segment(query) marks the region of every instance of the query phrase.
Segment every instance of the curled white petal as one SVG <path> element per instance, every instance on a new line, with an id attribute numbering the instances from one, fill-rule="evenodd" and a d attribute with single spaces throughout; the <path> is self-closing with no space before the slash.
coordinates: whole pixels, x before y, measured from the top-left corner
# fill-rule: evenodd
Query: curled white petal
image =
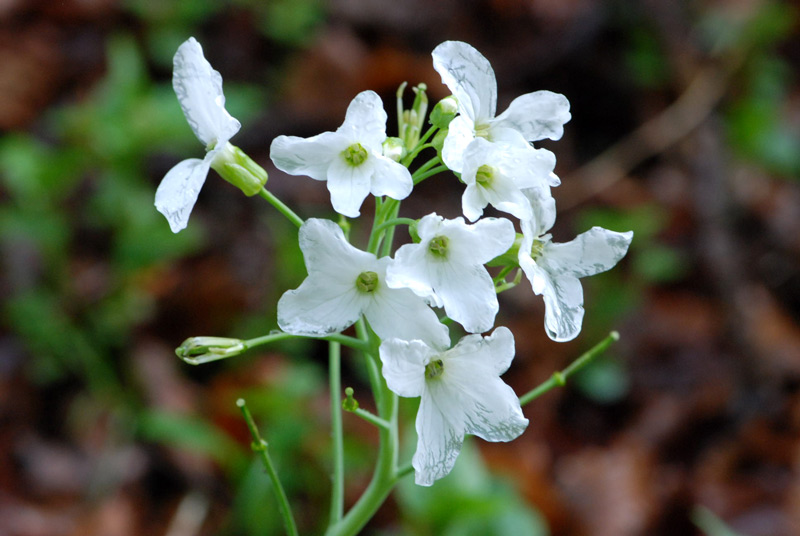
<path id="1" fill-rule="evenodd" d="M 463 158 L 464 152 L 471 141 L 475 138 L 474 129 L 474 123 L 467 116 L 459 115 L 449 125 L 447 134 L 444 141 L 442 152 L 442 159 L 450 170 L 461 173 L 463 165 Z"/>
<path id="2" fill-rule="evenodd" d="M 563 125 L 571 119 L 569 102 L 564 96 L 560 94 L 542 90 L 517 97 L 502 114 L 493 121 L 492 128 L 501 127 L 509 127 L 521 133 L 526 141 L 535 141 L 543 139 L 559 140 L 563 134 Z"/>
<path id="3" fill-rule="evenodd" d="M 223 145 L 242 127 L 239 121 L 229 115 L 225 107 L 225 99 L 222 88 L 222 77 L 209 63 L 204 57 L 201 45 L 192 36 L 180 46 L 173 59 L 173 87 L 185 116 L 197 138 L 206 146 Z"/>
<path id="4" fill-rule="evenodd" d="M 459 111 L 477 123 L 481 123 L 494 117 L 496 109 L 497 91 L 494 72 L 488 60 L 472 46 L 464 42 L 448 41 L 437 46 L 432 53 L 434 69 L 440 74 L 443 82 L 451 91 L 458 101 Z"/>
<path id="5" fill-rule="evenodd" d="M 548 252 L 548 265 L 551 269 L 569 273 L 576 277 L 584 277 L 594 275 L 609 270 L 625 256 L 633 236 L 633 231 L 621 233 L 597 227 L 593 228 L 579 235 L 572 242 L 557 244 L 552 244 Z"/>
<path id="6" fill-rule="evenodd" d="M 209 153 L 206 159 L 188 159 L 180 162 L 172 168 L 168 172 L 162 180 L 156 192 L 155 199 L 155 206 L 168 220 L 171 229 L 175 234 L 187 226 L 189 217 L 208 174 L 213 154 Z"/>

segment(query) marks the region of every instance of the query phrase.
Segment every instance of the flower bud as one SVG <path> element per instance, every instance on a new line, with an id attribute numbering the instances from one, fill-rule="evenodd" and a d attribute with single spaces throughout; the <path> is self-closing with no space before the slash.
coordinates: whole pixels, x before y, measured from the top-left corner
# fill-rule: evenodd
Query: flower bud
<path id="1" fill-rule="evenodd" d="M 430 115 L 430 123 L 434 126 L 441 129 L 447 129 L 450 122 L 454 119 L 458 112 L 458 107 L 457 100 L 452 96 L 448 96 L 438 102 L 433 108 Z"/>
<path id="2" fill-rule="evenodd" d="M 242 340 L 229 338 L 200 336 L 187 339 L 175 350 L 177 356 L 186 362 L 192 364 L 200 364 L 223 359 L 235 356 L 248 349 Z"/>
<path id="3" fill-rule="evenodd" d="M 384 156 L 398 163 L 407 153 L 407 151 L 403 140 L 397 137 L 387 137 L 382 146 L 382 152 Z"/>
<path id="4" fill-rule="evenodd" d="M 220 150 L 212 162 L 211 167 L 224 179 L 240 189 L 248 196 L 258 195 L 268 178 L 268 173 L 239 148 L 228 142 L 225 147 Z"/>

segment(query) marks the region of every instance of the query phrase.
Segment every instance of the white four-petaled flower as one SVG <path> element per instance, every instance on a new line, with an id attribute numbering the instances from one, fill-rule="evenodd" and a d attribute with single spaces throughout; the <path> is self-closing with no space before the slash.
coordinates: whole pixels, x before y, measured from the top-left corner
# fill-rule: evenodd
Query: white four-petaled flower
<path id="1" fill-rule="evenodd" d="M 489 61 L 469 44 L 456 41 L 447 41 L 436 47 L 432 53 L 434 67 L 457 100 L 460 115 L 450 123 L 442 152 L 443 161 L 452 171 L 462 172 L 464 152 L 469 143 L 478 136 L 493 142 L 501 142 L 518 145 L 547 138 L 558 141 L 563 133 L 563 124 L 570 120 L 569 103 L 563 95 L 547 91 L 539 91 L 523 95 L 515 99 L 503 113 L 496 117 L 497 93 L 496 79 Z"/>
<path id="2" fill-rule="evenodd" d="M 379 196 L 386 195 L 400 201 L 409 195 L 413 185 L 408 168 L 382 155 L 382 144 L 386 138 L 386 126 L 387 116 L 380 98 L 374 91 L 364 91 L 356 96 L 347 109 L 344 123 L 334 132 L 327 132 L 308 138 L 292 136 L 280 136 L 273 140 L 270 151 L 270 157 L 277 168 L 292 175 L 306 175 L 317 180 L 326 181 L 334 209 L 340 214 L 350 217 L 359 217 L 361 205 L 369 193 Z"/>
<path id="3" fill-rule="evenodd" d="M 302 226 L 299 233 L 299 242 L 309 275 L 297 289 L 287 291 L 278 302 L 278 324 L 283 331 L 297 335 L 322 336 L 339 332 L 354 324 L 362 313 L 381 340 L 393 337 L 406 340 L 421 339 L 435 348 L 447 348 L 450 341 L 447 327 L 440 322 L 435 314 L 422 299 L 409 290 L 389 288 L 385 282 L 387 267 L 393 262 L 389 257 L 377 258 L 373 254 L 358 250 L 347 242 L 340 227 L 330 220 L 309 219 Z"/>
<path id="4" fill-rule="evenodd" d="M 380 348 L 383 375 L 392 391 L 402 397 L 422 397 L 416 419 L 417 447 L 412 462 L 415 472 L 415 481 L 418 485 L 429 486 L 450 472 L 460 451 L 466 434 L 476 435 L 487 441 L 510 441 L 521 435 L 529 422 L 522 414 L 519 400 L 514 391 L 499 378 L 508 368 L 514 356 L 514 339 L 509 329 L 499 326 L 491 336 L 469 335 L 461 339 L 456 346 L 443 352 L 434 349 L 419 340 L 407 341 L 392 339 L 383 342 Z"/>
<path id="5" fill-rule="evenodd" d="M 466 224 L 462 218 L 447 220 L 434 213 L 421 218 L 416 228 L 421 242 L 414 244 L 406 244 L 397 250 L 394 263 L 387 270 L 387 284 L 394 288 L 408 288 L 418 295 L 425 298 L 438 307 L 444 306 L 446 314 L 462 325 L 469 333 L 479 333 L 489 330 L 493 325 L 499 306 L 493 281 L 484 264 L 507 251 L 513 244 L 516 235 L 512 222 L 502 218 L 485 218 L 472 225 Z"/>
<path id="6" fill-rule="evenodd" d="M 158 187 L 155 198 L 155 207 L 167 218 L 172 231 L 176 233 L 185 228 L 202 186 L 215 159 L 226 151 L 229 139 L 239 131 L 241 124 L 226 111 L 221 76 L 204 57 L 201 45 L 193 37 L 181 44 L 173 59 L 173 86 L 186 119 L 197 138 L 205 145 L 207 152 L 203 159 L 192 158 L 180 162 L 167 173 Z"/>
<path id="7" fill-rule="evenodd" d="M 527 144 L 521 145 L 496 144 L 481 138 L 475 138 L 465 149 L 463 161 L 462 181 L 467 185 L 462 197 L 462 210 L 467 219 L 474 221 L 482 216 L 484 208 L 489 204 L 522 220 L 532 218 L 531 206 L 528 198 L 522 193 L 522 189 L 535 187 L 544 190 L 560 184 L 560 180 L 553 172 L 555 160 L 553 153 L 544 149 L 535 149 Z"/>
<path id="8" fill-rule="evenodd" d="M 535 293 L 543 295 L 545 306 L 545 329 L 549 337 L 557 342 L 573 340 L 580 332 L 584 313 L 582 288 L 579 278 L 594 275 L 610 269 L 625 255 L 633 237 L 633 231 L 617 232 L 598 227 L 594 227 L 566 243 L 553 243 L 550 234 L 546 234 L 555 221 L 555 203 L 553 198 L 535 189 L 524 190 L 530 199 L 534 214 L 531 219 L 521 222 L 523 237 L 519 251 L 519 264 L 528 278 Z"/>

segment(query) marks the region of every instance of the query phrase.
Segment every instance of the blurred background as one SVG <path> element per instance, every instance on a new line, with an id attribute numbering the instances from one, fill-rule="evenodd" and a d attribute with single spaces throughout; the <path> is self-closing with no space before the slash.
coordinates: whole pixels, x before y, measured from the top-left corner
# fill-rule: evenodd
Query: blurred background
<path id="1" fill-rule="evenodd" d="M 544 336 L 542 302 L 526 282 L 502 296 L 497 325 L 510 326 L 517 339 L 517 357 L 505 378 L 519 394 L 532 388 L 616 328 L 622 340 L 567 387 L 550 393 L 524 408 L 531 427 L 509 445 L 468 440 L 452 474 L 427 490 L 406 479 L 364 532 L 377 535 L 795 535 L 800 533 L 800 46 L 797 5 L 767 0 L 627 1 L 557 0 L 234 0 L 217 2 L 125 0 L 2 0 L 0 4 L 0 299 L 0 536 L 255 535 L 283 533 L 275 502 L 234 402 L 243 395 L 262 428 L 304 533 L 320 533 L 327 517 L 330 468 L 325 346 L 304 341 L 261 348 L 225 362 L 195 367 L 179 362 L 173 349 L 193 334 L 252 338 L 276 328 L 275 303 L 306 276 L 293 227 L 260 198 L 249 199 L 211 172 L 186 230 L 175 236 L 153 206 L 154 189 L 177 161 L 202 154 L 171 89 L 171 58 L 180 43 L 194 35 L 223 79 L 229 110 L 244 126 L 233 141 L 271 172 L 267 187 L 304 217 L 333 217 L 324 184 L 279 173 L 268 161 L 269 142 L 279 134 L 308 136 L 338 127 L 354 94 L 372 88 L 384 98 L 395 133 L 394 93 L 401 82 L 427 83 L 432 104 L 448 93 L 431 67 L 430 50 L 446 39 L 467 40 L 490 60 L 498 78 L 500 111 L 517 96 L 543 88 L 565 94 L 574 114 L 562 141 L 542 143 L 558 157 L 556 241 L 566 241 L 594 225 L 636 233 L 629 255 L 612 271 L 584 280 L 587 315 L 579 339 L 558 344 Z M 369 478 L 377 439 L 369 426 L 347 413 L 347 503 L 356 500 Z M 459 215 L 462 185 L 445 174 L 422 184 L 403 206 L 402 216 Z M 345 356 L 343 375 L 364 407 L 371 405 L 358 358 Z M 403 401 L 407 438 L 413 442 L 414 401 Z"/>

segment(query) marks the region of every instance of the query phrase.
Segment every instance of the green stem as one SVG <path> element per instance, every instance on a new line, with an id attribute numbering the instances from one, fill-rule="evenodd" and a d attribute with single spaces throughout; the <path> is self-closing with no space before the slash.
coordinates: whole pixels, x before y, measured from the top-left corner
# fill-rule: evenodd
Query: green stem
<path id="1" fill-rule="evenodd" d="M 520 405 L 525 405 L 554 388 L 566 385 L 566 382 L 569 377 L 584 367 L 596 357 L 604 352 L 610 345 L 619 340 L 619 333 L 613 330 L 608 336 L 583 354 L 562 371 L 554 373 L 549 379 L 527 393 L 520 398 Z"/>
<path id="2" fill-rule="evenodd" d="M 389 422 L 375 415 L 368 411 L 361 408 L 358 408 L 349 412 L 352 413 L 366 421 L 374 425 L 379 428 L 387 429 L 391 426 Z"/>
<path id="3" fill-rule="evenodd" d="M 304 222 L 299 216 L 273 194 L 264 187 L 258 194 L 265 199 L 296 226 L 301 227 Z"/>
<path id="4" fill-rule="evenodd" d="M 446 165 L 441 165 L 420 174 L 415 173 L 413 180 L 415 185 L 430 177 L 446 171 L 449 169 Z"/>
<path id="5" fill-rule="evenodd" d="M 406 225 L 410 226 L 416 223 L 416 220 L 409 218 L 393 218 L 386 221 L 377 226 L 375 229 L 376 232 L 380 232 L 390 227 L 394 227 L 398 225 Z"/>
<path id="6" fill-rule="evenodd" d="M 260 454 L 262 463 L 272 483 L 276 496 L 286 532 L 290 536 L 297 536 L 298 533 L 295 521 L 286 495 L 273 464 L 268 452 L 268 445 L 266 441 L 262 439 L 254 420 L 244 400 L 240 398 L 236 403 L 241 410 L 250 432 L 253 439 L 251 446 L 253 451 Z"/>
<path id="7" fill-rule="evenodd" d="M 344 465 L 342 417 L 340 400 L 341 394 L 341 345 L 337 342 L 330 341 L 329 346 L 329 382 L 331 409 L 331 422 L 333 469 L 330 518 L 330 525 L 334 524 L 342 518 L 344 507 Z"/>

